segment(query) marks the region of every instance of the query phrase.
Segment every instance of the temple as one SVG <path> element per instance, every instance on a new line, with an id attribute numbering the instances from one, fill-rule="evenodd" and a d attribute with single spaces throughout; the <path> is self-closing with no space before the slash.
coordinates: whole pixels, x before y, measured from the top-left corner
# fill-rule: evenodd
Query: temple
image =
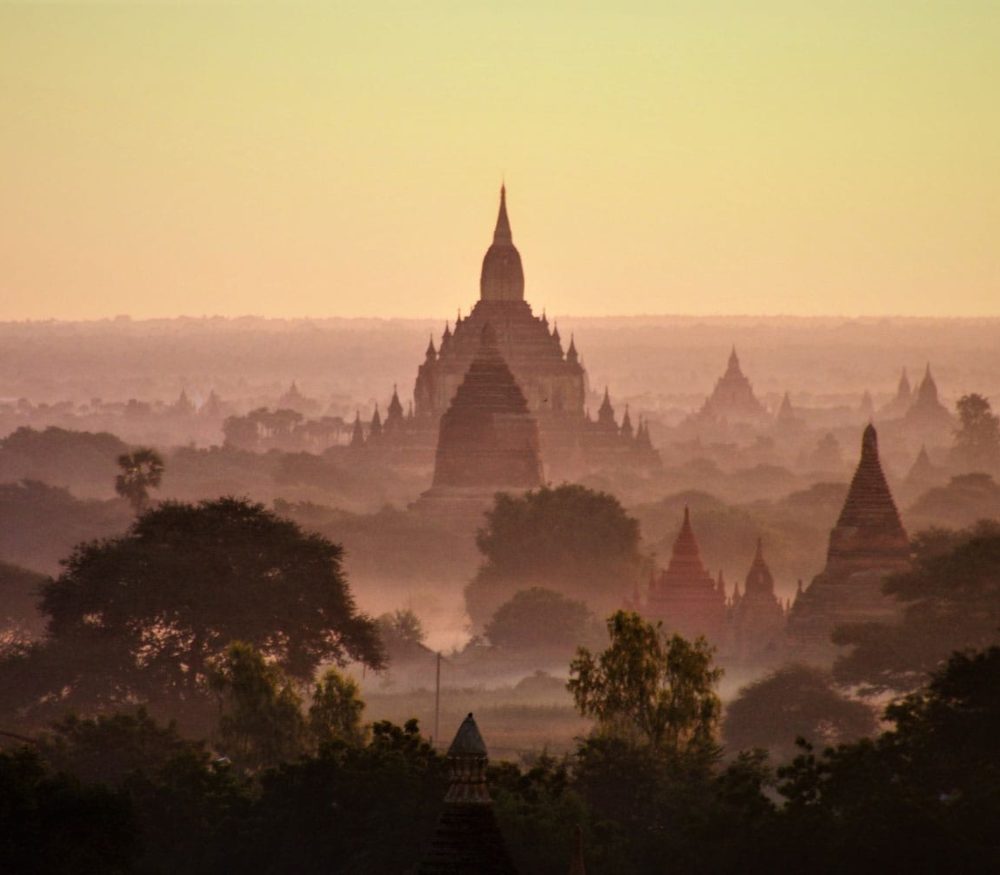
<path id="1" fill-rule="evenodd" d="M 939 400 L 937 386 L 928 363 L 923 379 L 915 393 L 913 402 L 903 417 L 903 423 L 911 432 L 915 431 L 926 437 L 949 437 L 954 422 L 951 413 Z"/>
<path id="2" fill-rule="evenodd" d="M 764 557 L 762 539 L 758 538 L 755 554 L 745 579 L 743 594 L 732 602 L 732 639 L 731 652 L 734 660 L 744 665 L 766 665 L 775 663 L 783 656 L 786 620 L 785 611 L 775 593 L 773 576 Z"/>
<path id="3" fill-rule="evenodd" d="M 488 759 L 487 749 L 471 712 L 461 724 L 447 753 L 449 784 L 443 807 L 430 845 L 416 870 L 417 875 L 516 875 L 516 870 L 510 858 L 496 820 L 486 778 Z"/>
<path id="4" fill-rule="evenodd" d="M 441 420 L 438 435 L 432 488 L 421 497 L 419 504 L 463 503 L 471 509 L 488 506 L 497 490 L 523 491 L 539 486 L 543 483 L 537 423 L 529 411 L 526 399 L 498 347 L 497 334 L 488 322 L 480 332 L 478 347 L 464 377 Z"/>
<path id="5" fill-rule="evenodd" d="M 890 621 L 896 617 L 896 604 L 882 593 L 881 584 L 885 575 L 909 568 L 910 544 L 880 464 L 876 429 L 870 423 L 864 430 L 860 459 L 839 518 L 830 535 L 826 566 L 796 601 L 789 618 L 789 639 L 797 656 L 815 661 L 827 661 L 836 653 L 829 637 L 836 626 L 847 622 Z"/>
<path id="6" fill-rule="evenodd" d="M 756 397 L 749 379 L 743 374 L 735 347 L 732 348 L 725 373 L 717 380 L 713 391 L 694 418 L 729 423 L 752 423 L 759 424 L 767 419 L 767 412 L 764 406 Z"/>
<path id="7" fill-rule="evenodd" d="M 627 414 L 619 424 L 607 389 L 597 422 L 591 419 L 586 409 L 588 379 L 573 336 L 564 352 L 558 327 L 550 324 L 544 313 L 536 317 L 525 297 L 525 279 L 521 256 L 513 242 L 504 186 L 492 241 L 482 261 L 479 298 L 467 317 L 458 316 L 453 326 L 447 323 L 437 344 L 431 336 L 414 382 L 412 415 L 403 417 L 401 427 L 366 445 L 374 455 L 396 454 L 397 462 L 427 464 L 433 456 L 438 429 L 478 352 L 482 331 L 488 323 L 495 333 L 497 347 L 525 399 L 527 409 L 537 422 L 541 458 L 550 479 L 572 479 L 590 470 L 620 466 L 643 469 L 660 467 L 660 459 L 652 444 L 646 423 L 635 428 Z"/>
<path id="8" fill-rule="evenodd" d="M 889 402 L 880 409 L 879 414 L 881 418 L 887 419 L 903 417 L 909 409 L 913 401 L 913 394 L 906 370 L 904 367 L 899 381 L 896 394 Z"/>
<path id="9" fill-rule="evenodd" d="M 671 558 L 667 568 L 650 580 L 645 606 L 637 606 L 648 618 L 661 621 L 666 631 L 692 638 L 702 635 L 714 644 L 719 645 L 726 640 L 727 622 L 725 593 L 704 566 L 690 520 L 689 509 L 685 508 L 683 522 L 674 544 Z"/>

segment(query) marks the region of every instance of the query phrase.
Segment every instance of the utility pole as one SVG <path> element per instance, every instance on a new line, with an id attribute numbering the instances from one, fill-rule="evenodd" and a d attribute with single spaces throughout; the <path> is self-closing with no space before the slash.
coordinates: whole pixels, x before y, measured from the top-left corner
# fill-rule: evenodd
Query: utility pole
<path id="1" fill-rule="evenodd" d="M 440 705 L 440 690 L 441 668 L 441 654 L 439 650 L 436 654 L 436 673 L 435 696 L 435 705 L 434 728 L 433 743 L 437 745 L 439 737 Z"/>

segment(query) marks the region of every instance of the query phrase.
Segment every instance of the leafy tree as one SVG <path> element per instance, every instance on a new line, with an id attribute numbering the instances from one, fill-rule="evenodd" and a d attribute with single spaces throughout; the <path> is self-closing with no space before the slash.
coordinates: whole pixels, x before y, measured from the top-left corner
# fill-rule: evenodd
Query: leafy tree
<path id="1" fill-rule="evenodd" d="M 521 496 L 497 494 L 493 508 L 488 512 L 486 525 L 477 535 L 477 544 L 486 561 L 465 591 L 468 610 L 475 623 L 485 623 L 499 606 L 518 591 L 535 586 L 547 587 L 574 598 L 581 598 L 599 610 L 613 609 L 632 588 L 644 562 L 639 551 L 639 525 L 613 496 L 577 485 L 563 485 L 556 488 L 543 487 Z"/>
<path id="2" fill-rule="evenodd" d="M 74 776 L 50 773 L 38 751 L 23 748 L 12 752 L 0 752 L 0 864 L 5 872 L 33 875 L 114 875 L 135 871 L 138 854 L 138 833 L 127 795 L 105 787 L 84 785 Z"/>
<path id="3" fill-rule="evenodd" d="M 0 653 L 10 644 L 20 641 L 27 641 L 40 637 L 44 631 L 44 622 L 36 607 L 45 580 L 44 576 L 5 562 L 0 562 Z"/>
<path id="4" fill-rule="evenodd" d="M 222 697 L 222 709 L 218 731 L 218 746 L 234 763 L 251 772 L 293 759 L 303 751 L 305 728 L 300 698 L 285 675 L 274 665 L 267 664 L 262 654 L 243 642 L 233 642 L 217 661 L 211 677 L 212 686 Z"/>
<path id="5" fill-rule="evenodd" d="M 590 642 L 595 636 L 595 622 L 593 616 L 584 603 L 567 597 L 555 591 L 535 587 L 517 593 L 497 610 L 485 627 L 486 635 L 495 646 L 512 649 L 567 648 Z"/>
<path id="6" fill-rule="evenodd" d="M 315 688 L 308 714 L 308 728 L 314 742 L 321 745 L 339 741 L 349 744 L 362 744 L 366 735 L 361 722 L 361 716 L 365 706 L 360 697 L 360 691 L 355 681 L 342 675 L 331 668 L 325 673 Z"/>
<path id="7" fill-rule="evenodd" d="M 140 701 L 161 707 L 179 719 L 196 719 L 207 732 L 208 676 L 211 661 L 221 656 L 232 641 L 245 641 L 300 683 L 311 681 L 320 662 L 356 659 L 378 668 L 383 659 L 374 623 L 358 612 L 341 567 L 342 548 L 317 535 L 306 535 L 295 525 L 250 502 L 228 498 L 192 505 L 168 502 L 142 514 L 124 536 L 81 545 L 67 561 L 63 574 L 46 586 L 41 607 L 49 620 L 49 640 L 30 658 L 47 663 L 37 674 L 46 678 L 57 705 L 90 709 L 102 704 Z"/>
<path id="8" fill-rule="evenodd" d="M 875 732 L 877 726 L 874 713 L 866 704 L 846 697 L 835 688 L 829 675 L 820 669 L 799 665 L 790 665 L 782 668 L 742 689 L 736 699 L 726 707 L 723 728 L 724 743 L 732 752 L 757 748 L 767 749 L 779 759 L 790 760 L 796 753 L 795 738 L 801 738 L 812 744 L 832 745 L 852 741 Z"/>
<path id="9" fill-rule="evenodd" d="M 390 660 L 404 660 L 424 652 L 422 645 L 427 635 L 420 620 L 411 609 L 402 609 L 394 612 L 382 614 L 377 620 L 379 634 Z"/>
<path id="10" fill-rule="evenodd" d="M 139 448 L 118 456 L 118 464 L 121 470 L 114 481 L 117 494 L 128 500 L 137 514 L 142 512 L 148 504 L 150 488 L 159 488 L 164 470 L 163 458 L 154 450 L 149 448 Z"/>
<path id="11" fill-rule="evenodd" d="M 988 521 L 958 532 L 931 530 L 914 538 L 915 562 L 912 570 L 889 577 L 882 588 L 904 605 L 902 620 L 895 624 L 870 623 L 845 625 L 834 631 L 834 641 L 854 648 L 835 663 L 834 676 L 842 683 L 866 685 L 870 690 L 911 690 L 917 687 L 956 650 L 985 647 L 1000 640 L 1000 523 Z"/>
<path id="12" fill-rule="evenodd" d="M 667 636 L 659 623 L 652 625 L 633 612 L 618 611 L 606 622 L 611 645 L 597 656 L 581 647 L 571 664 L 569 686 L 581 715 L 595 717 L 603 729 L 614 735 L 641 740 L 676 759 L 704 757 L 714 752 L 714 740 L 721 706 L 715 688 L 722 671 L 712 666 L 713 649 L 701 637 L 692 643 L 677 635 Z"/>
<path id="13" fill-rule="evenodd" d="M 964 396 L 959 399 L 956 406 L 961 425 L 955 432 L 954 456 L 957 462 L 967 470 L 986 472 L 991 472 L 1000 469 L 1000 417 L 992 413 L 988 399 L 981 395 L 973 393 Z"/>

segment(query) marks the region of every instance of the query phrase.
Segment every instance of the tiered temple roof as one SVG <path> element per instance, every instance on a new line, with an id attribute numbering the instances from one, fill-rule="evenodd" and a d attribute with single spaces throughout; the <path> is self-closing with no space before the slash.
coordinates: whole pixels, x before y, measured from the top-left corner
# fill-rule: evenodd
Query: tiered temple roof
<path id="1" fill-rule="evenodd" d="M 506 203 L 506 191 L 502 187 L 500 206 L 492 243 L 484 256 L 480 281 L 480 296 L 468 318 L 457 318 L 453 334 L 447 325 L 435 358 L 429 352 L 419 370 L 414 392 L 416 417 L 436 418 L 446 410 L 479 345 L 479 336 L 485 324 L 490 323 L 496 332 L 498 345 L 534 413 L 569 415 L 582 418 L 586 389 L 585 374 L 572 343 L 573 356 L 564 356 L 558 329 L 550 331 L 547 319 L 535 316 L 524 296 L 524 275 L 520 255 L 513 243 Z"/>
<path id="2" fill-rule="evenodd" d="M 762 539 L 758 538 L 755 554 L 745 580 L 744 593 L 734 606 L 733 627 L 735 657 L 745 663 L 759 662 L 763 660 L 775 660 L 780 656 L 783 646 L 785 620 L 785 613 L 775 593 L 773 576 L 764 557 Z"/>
<path id="3" fill-rule="evenodd" d="M 910 555 L 909 540 L 903 527 L 880 463 L 876 430 L 870 423 L 863 432 L 861 457 L 836 526 L 831 531 L 826 568 L 835 570 L 844 566 L 864 568 L 872 564 L 880 565 L 888 561 L 906 561 Z"/>
<path id="4" fill-rule="evenodd" d="M 496 334 L 488 323 L 480 333 L 480 344 L 466 374 L 440 424 L 433 482 L 434 488 L 446 487 L 481 488 L 490 492 L 497 488 L 533 488 L 543 483 L 536 422 L 529 413 L 526 400 L 498 348 Z"/>
<path id="5" fill-rule="evenodd" d="M 511 861 L 496 821 L 486 778 L 488 760 L 487 749 L 471 712 L 462 723 L 447 754 L 450 782 L 442 811 L 429 848 L 417 869 L 417 875 L 517 875 Z"/>
<path id="6" fill-rule="evenodd" d="M 726 616 L 725 597 L 718 589 L 715 581 L 702 562 L 700 551 L 690 520 L 689 508 L 685 507 L 683 522 L 674 544 L 670 561 L 666 570 L 650 581 L 647 603 L 644 613 L 662 621 L 666 630 L 690 637 L 704 635 L 716 643 L 722 642 L 725 632 Z"/>
<path id="7" fill-rule="evenodd" d="M 751 383 L 742 371 L 736 351 L 734 346 L 730 355 L 725 373 L 719 378 L 712 393 L 707 399 L 700 414 L 722 420 L 735 421 L 756 420 L 766 416 L 766 410 L 754 394 Z"/>
<path id="8" fill-rule="evenodd" d="M 917 427 L 950 428 L 952 423 L 952 415 L 939 399 L 937 386 L 928 363 L 923 378 L 915 393 L 914 401 L 906 412 L 904 420 L 908 425 Z"/>
<path id="9" fill-rule="evenodd" d="M 827 663 L 836 655 L 830 635 L 837 626 L 846 623 L 891 621 L 898 615 L 895 600 L 883 595 L 881 587 L 885 575 L 907 569 L 910 559 L 909 542 L 880 464 L 876 429 L 870 424 L 863 433 L 861 456 L 839 519 L 831 532 L 826 567 L 796 599 L 789 617 L 788 636 L 798 658 Z"/>

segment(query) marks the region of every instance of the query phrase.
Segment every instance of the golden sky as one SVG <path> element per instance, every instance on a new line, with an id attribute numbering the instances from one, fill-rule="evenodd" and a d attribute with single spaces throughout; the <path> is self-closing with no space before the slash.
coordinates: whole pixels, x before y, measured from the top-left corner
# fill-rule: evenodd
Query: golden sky
<path id="1" fill-rule="evenodd" d="M 469 307 L 478 293 L 479 265 L 492 230 L 500 181 L 505 176 L 514 238 L 524 261 L 527 297 L 538 308 L 577 315 L 681 313 L 998 315 L 1000 299 L 1000 2 L 911 0 L 618 2 L 274 3 L 6 3 L 0 7 L 0 319 L 101 317 L 114 315 L 443 316 Z"/>

